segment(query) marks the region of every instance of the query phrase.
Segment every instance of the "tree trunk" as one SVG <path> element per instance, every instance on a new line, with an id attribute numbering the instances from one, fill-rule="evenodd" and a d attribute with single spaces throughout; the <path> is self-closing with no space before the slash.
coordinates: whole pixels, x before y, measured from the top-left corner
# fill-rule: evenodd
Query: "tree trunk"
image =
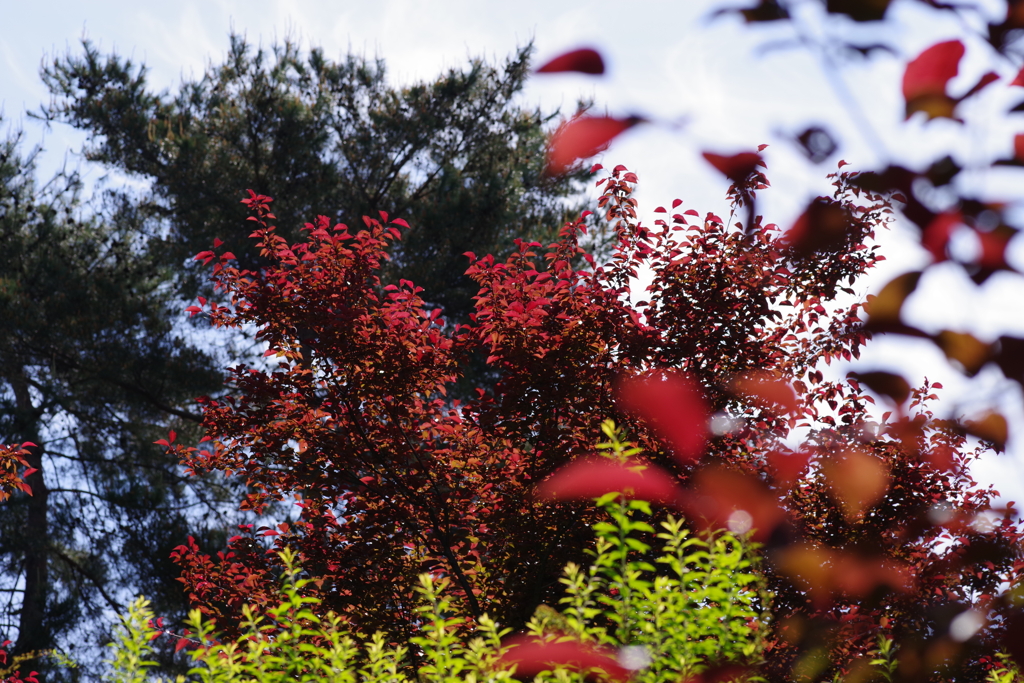
<path id="1" fill-rule="evenodd" d="M 32 495 L 27 502 L 27 516 L 23 532 L 25 540 L 24 553 L 24 591 L 19 623 L 19 630 L 15 652 L 22 654 L 37 650 L 47 649 L 52 646 L 52 634 L 48 633 L 44 623 L 49 582 L 48 571 L 49 548 L 48 535 L 48 491 L 44 478 L 43 451 L 41 444 L 29 449 L 27 459 L 28 466 L 37 470 L 25 480 L 32 490 Z M 17 414 L 16 427 L 18 438 L 22 441 L 39 442 L 38 420 L 39 412 L 32 403 L 28 382 L 23 367 L 17 367 L 7 375 L 15 397 Z"/>

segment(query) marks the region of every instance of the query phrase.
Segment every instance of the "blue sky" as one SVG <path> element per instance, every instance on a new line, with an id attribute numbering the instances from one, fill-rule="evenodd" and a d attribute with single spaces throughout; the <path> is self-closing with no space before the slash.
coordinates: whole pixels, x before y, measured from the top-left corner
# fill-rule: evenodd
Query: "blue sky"
<path id="1" fill-rule="evenodd" d="M 154 87 L 172 90 L 184 76 L 199 76 L 208 62 L 223 58 L 232 29 L 265 46 L 288 36 L 337 58 L 349 50 L 385 58 L 396 84 L 428 78 L 475 55 L 499 60 L 532 38 L 540 60 L 584 44 L 601 50 L 610 67 L 604 79 L 562 75 L 535 78 L 524 94 L 524 101 L 571 112 L 580 96 L 615 114 L 642 113 L 658 122 L 629 132 L 602 156 L 606 164 L 624 164 L 639 175 L 642 214 L 677 197 L 699 211 L 721 211 L 726 183 L 699 158 L 702 150 L 730 153 L 769 143 L 766 155 L 773 189 L 763 195 L 763 209 L 769 221 L 788 226 L 810 199 L 829 190 L 825 177 L 842 157 L 858 168 L 872 168 L 886 155 L 913 166 L 951 151 L 965 161 L 1007 156 L 1013 131 L 1001 117 L 989 115 L 1022 98 L 999 83 L 980 99 L 969 136 L 949 121 L 903 123 L 900 81 L 904 62 L 935 41 L 963 35 L 964 27 L 953 20 L 936 18 L 904 0 L 893 3 L 891 26 L 884 30 L 850 25 L 842 32 L 872 41 L 890 39 L 902 52 L 846 66 L 841 77 L 885 149 L 869 144 L 815 55 L 801 48 L 765 52 L 758 48 L 793 36 L 789 26 L 744 27 L 735 17 L 709 21 L 709 12 L 724 3 L 701 0 L 637 2 L 568 2 L 528 0 L 504 3 L 458 0 L 353 2 L 194 0 L 171 3 L 95 0 L 86 3 L 63 0 L 20 4 L 5 10 L 6 30 L 0 38 L 0 92 L 6 123 L 24 126 L 29 142 L 45 145 L 41 171 L 44 176 L 66 160 L 75 165 L 83 137 L 60 126 L 47 132 L 23 115 L 49 99 L 37 75 L 42 60 L 76 48 L 81 37 L 147 65 Z M 999 276 L 979 290 L 950 271 L 930 273 L 908 305 L 907 316 L 925 329 L 973 331 L 986 340 L 1004 333 L 1024 334 L 1024 291 L 1019 277 Z M 903 371 L 914 382 L 926 375 L 947 385 L 947 410 L 967 412 L 995 399 L 1013 410 L 1012 421 L 1020 423 L 1022 411 L 1018 392 L 987 373 L 972 383 L 960 378 L 932 347 L 885 340 L 868 346 L 865 365 Z M 907 227 L 899 225 L 882 238 L 888 262 L 858 287 L 861 294 L 878 290 L 890 277 L 928 262 Z M 997 481 L 1000 489 L 1021 501 L 1024 483 L 1024 442 L 1015 440 L 1011 456 L 987 461 L 977 470 L 981 481 Z M 838 154 L 822 166 L 809 165 L 786 138 L 812 124 L 825 124 L 841 144 Z M 1005 199 L 1024 197 L 1017 172 L 965 177 L 978 193 Z M 968 55 L 951 90 L 964 90 L 990 67 L 980 44 L 968 41 Z M 821 35 L 814 2 L 798 3 L 807 36 Z M 103 178 L 104 170 L 81 167 L 92 182 Z M 994 15 L 1000 3 L 982 2 Z"/>

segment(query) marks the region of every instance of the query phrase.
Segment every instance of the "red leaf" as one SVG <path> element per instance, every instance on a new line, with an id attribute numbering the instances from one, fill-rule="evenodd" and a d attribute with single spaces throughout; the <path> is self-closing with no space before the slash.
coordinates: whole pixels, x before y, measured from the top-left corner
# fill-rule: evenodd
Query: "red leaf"
<path id="1" fill-rule="evenodd" d="M 778 504 L 777 498 L 758 477 L 720 466 L 704 468 L 695 475 L 695 496 L 689 514 L 696 520 L 702 520 L 707 529 L 719 529 L 726 528 L 738 535 L 754 529 L 753 540 L 760 542 L 766 541 L 778 525 L 784 521 L 785 513 Z"/>
<path id="2" fill-rule="evenodd" d="M 945 354 L 950 360 L 955 361 L 961 371 L 970 376 L 974 376 L 991 358 L 993 354 L 993 347 L 968 333 L 962 333 L 949 330 L 942 330 L 933 337 L 933 341 Z"/>
<path id="3" fill-rule="evenodd" d="M 703 156 L 709 163 L 731 180 L 735 182 L 741 182 L 754 172 L 758 166 L 765 167 L 765 163 L 759 154 L 752 152 L 744 152 L 730 156 L 726 156 L 704 151 Z"/>
<path id="4" fill-rule="evenodd" d="M 996 450 L 1002 452 L 1005 448 L 1008 435 L 1008 423 L 1005 417 L 999 413 L 993 411 L 976 420 L 967 420 L 962 424 L 967 433 L 995 444 Z"/>
<path id="5" fill-rule="evenodd" d="M 918 111 L 925 111 L 931 119 L 940 116 L 952 118 L 952 112 L 956 102 L 949 97 L 946 91 L 948 81 L 957 75 L 960 61 L 966 50 L 960 40 L 951 40 L 931 46 L 908 64 L 905 71 L 902 87 L 907 109 L 906 113 L 907 119 Z"/>
<path id="6" fill-rule="evenodd" d="M 931 254 L 935 262 L 939 263 L 947 260 L 946 248 L 952 234 L 963 221 L 963 217 L 960 211 L 939 214 L 929 223 L 922 234 L 921 243 Z M 1017 136 L 1023 138 L 1024 136 Z"/>
<path id="7" fill-rule="evenodd" d="M 924 51 L 907 65 L 903 80 L 903 93 L 908 102 L 923 95 L 946 94 L 947 82 L 957 75 L 959 64 L 966 50 L 958 39 L 933 45 Z"/>
<path id="8" fill-rule="evenodd" d="M 1024 161 L 1024 134 L 1017 134 L 1014 139 L 1014 156 L 1017 160 Z"/>
<path id="9" fill-rule="evenodd" d="M 535 497 L 546 500 L 573 500 L 595 498 L 611 492 L 620 492 L 631 498 L 670 504 L 678 500 L 682 492 L 674 478 L 662 469 L 635 461 L 621 463 L 605 458 L 594 457 L 579 459 L 557 471 L 535 489 Z M 644 471 L 638 471 L 638 466 L 645 466 Z"/>
<path id="10" fill-rule="evenodd" d="M 874 392 L 890 399 L 898 406 L 903 404 L 910 398 L 911 390 L 909 382 L 900 375 L 883 371 L 871 371 L 862 373 L 852 372 L 848 373 L 848 377 L 865 385 Z"/>
<path id="11" fill-rule="evenodd" d="M 807 590 L 812 600 L 820 607 L 828 604 L 834 595 L 845 595 L 857 598 L 870 594 L 879 586 L 885 586 L 892 590 L 907 591 L 912 585 L 912 572 L 905 566 L 881 557 L 869 557 L 804 543 L 790 546 L 777 552 L 774 559 L 781 572 L 790 576 L 798 585 Z"/>
<path id="12" fill-rule="evenodd" d="M 600 669 L 612 680 L 627 681 L 632 673 L 618 663 L 614 652 L 608 649 L 573 641 L 561 642 L 543 642 L 531 637 L 516 636 L 505 643 L 512 647 L 500 657 L 499 661 L 506 665 L 516 664 L 516 677 L 531 677 L 560 665 L 575 668 L 581 670 Z"/>
<path id="13" fill-rule="evenodd" d="M 976 261 L 977 265 L 984 268 L 999 269 L 1011 269 L 1006 260 L 1006 250 L 1010 240 L 1016 233 L 1011 231 L 997 229 L 990 231 L 974 230 L 981 248 L 981 252 Z"/>
<path id="14" fill-rule="evenodd" d="M 398 218 L 391 221 L 392 224 L 401 226 L 402 227 L 409 228 L 409 225 L 406 220 L 401 218 Z"/>
<path id="15" fill-rule="evenodd" d="M 224 261 L 229 260 L 234 260 L 236 259 L 235 255 L 231 252 L 225 252 L 225 253 L 221 255 L 220 260 Z"/>
<path id="16" fill-rule="evenodd" d="M 189 642 L 187 638 L 179 638 L 175 646 L 175 653 L 181 650 L 187 646 Z"/>
<path id="17" fill-rule="evenodd" d="M 1009 85 L 1012 86 L 1024 86 L 1024 67 L 1018 73 L 1014 79 Z"/>
<path id="18" fill-rule="evenodd" d="M 767 456 L 767 461 L 777 482 L 787 487 L 797 480 L 806 469 L 810 458 L 810 453 L 801 451 L 787 454 L 780 451 L 772 451 Z"/>
<path id="19" fill-rule="evenodd" d="M 173 430 L 169 430 L 169 441 L 173 443 L 176 439 L 176 432 Z"/>
<path id="20" fill-rule="evenodd" d="M 678 199 L 674 199 L 672 203 L 672 208 L 674 209 L 676 208 L 683 203 L 682 200 Z"/>
<path id="21" fill-rule="evenodd" d="M 570 71 L 596 75 L 604 74 L 605 67 L 603 60 L 599 53 L 592 49 L 582 48 L 558 56 L 536 69 L 536 73 L 553 73 Z"/>
<path id="22" fill-rule="evenodd" d="M 942 471 L 951 471 L 956 462 L 956 451 L 948 445 L 939 443 L 941 444 L 931 444 L 929 449 L 922 454 L 930 463 L 936 469 Z"/>
<path id="23" fill-rule="evenodd" d="M 218 239 L 220 238 L 215 238 L 213 242 L 213 248 L 217 248 L 223 244 L 222 240 Z"/>
<path id="24" fill-rule="evenodd" d="M 742 375 L 734 379 L 730 386 L 731 392 L 749 398 L 752 403 L 778 416 L 780 406 L 785 413 L 794 414 L 798 408 L 798 399 L 791 385 L 783 380 L 766 373 L 750 372 Z"/>
<path id="25" fill-rule="evenodd" d="M 844 453 L 832 454 L 822 464 L 822 471 L 828 486 L 839 503 L 848 521 L 857 520 L 884 495 L 890 485 L 890 475 L 886 464 L 877 457 L 855 450 L 851 450 Z"/>
<path id="26" fill-rule="evenodd" d="M 865 310 L 868 314 L 867 327 L 872 330 L 885 330 L 893 328 L 901 329 L 901 309 L 906 299 L 914 292 L 922 275 L 921 271 L 913 271 L 896 277 L 884 286 L 877 296 L 873 297 L 869 295 Z"/>
<path id="27" fill-rule="evenodd" d="M 605 148 L 617 136 L 643 120 L 638 117 L 625 118 L 580 116 L 565 123 L 552 135 L 549 149 L 547 170 L 549 174 L 558 174 L 563 172 L 577 161 L 594 155 Z"/>
<path id="28" fill-rule="evenodd" d="M 831 251 L 841 247 L 849 242 L 849 237 L 856 227 L 849 210 L 839 203 L 827 198 L 818 198 L 811 202 L 805 211 L 785 234 L 782 239 L 801 256 L 809 256 L 816 253 Z"/>
<path id="29" fill-rule="evenodd" d="M 620 381 L 617 393 L 617 401 L 620 407 L 640 416 L 649 428 L 670 445 L 680 462 L 687 464 L 697 459 L 703 451 L 708 435 L 708 423 L 709 410 L 698 384 L 679 372 L 657 372 L 641 377 L 627 378 Z"/>
<path id="30" fill-rule="evenodd" d="M 992 83 L 999 80 L 999 76 L 994 72 L 989 72 L 984 75 L 979 80 L 969 91 L 959 98 L 960 101 L 967 99 Z"/>

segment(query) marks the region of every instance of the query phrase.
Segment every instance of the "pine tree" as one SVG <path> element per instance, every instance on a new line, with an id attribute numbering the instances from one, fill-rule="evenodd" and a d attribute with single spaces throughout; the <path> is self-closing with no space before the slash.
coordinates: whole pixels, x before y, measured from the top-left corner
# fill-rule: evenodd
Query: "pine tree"
<path id="1" fill-rule="evenodd" d="M 471 311 L 476 287 L 465 274 L 465 252 L 506 253 L 515 238 L 550 239 L 564 218 L 578 213 L 579 177 L 551 177 L 544 173 L 547 117 L 515 103 L 528 75 L 531 46 L 524 47 L 498 67 L 476 59 L 462 69 L 452 69 L 433 81 L 398 87 L 388 82 L 384 62 L 349 54 L 335 63 L 316 48 L 305 54 L 290 41 L 269 50 L 255 48 L 233 35 L 226 59 L 197 80 L 184 82 L 174 96 L 152 93 L 144 69 L 116 56 L 104 57 L 86 41 L 82 54 L 60 57 L 44 69 L 44 79 L 55 99 L 44 115 L 50 120 L 68 123 L 90 134 L 87 158 L 152 182 L 152 193 L 141 208 L 166 221 L 169 231 L 167 254 L 175 263 L 184 262 L 219 238 L 247 267 L 260 262 L 242 225 L 246 214 L 240 202 L 247 188 L 280 198 L 274 208 L 283 231 L 303 224 L 310 215 L 323 214 L 353 226 L 383 210 L 416 226 L 393 255 L 384 277 L 390 281 L 412 279 L 431 292 L 432 301 L 460 320 Z"/>
<path id="2" fill-rule="evenodd" d="M 189 526 L 204 525 L 188 515 L 190 507 L 217 503 L 212 481 L 185 480 L 176 461 L 152 445 L 154 434 L 174 428 L 197 434 L 199 418 L 190 401 L 196 394 L 216 391 L 220 382 L 209 355 L 199 351 L 173 328 L 166 269 L 152 255 L 144 225 L 112 195 L 104 208 L 84 203 L 75 175 L 59 175 L 42 187 L 34 182 L 34 154 L 21 156 L 17 134 L 0 143 L 0 395 L 0 443 L 32 443 L 25 460 L 36 471 L 26 478 L 32 495 L 19 492 L 0 504 L 0 628 L 16 637 L 15 654 L 71 646 L 68 638 L 98 646 L 107 614 L 122 610 L 129 592 L 151 591 L 166 609 L 176 613 L 183 607 L 179 592 L 172 589 L 174 573 L 165 557 Z"/>

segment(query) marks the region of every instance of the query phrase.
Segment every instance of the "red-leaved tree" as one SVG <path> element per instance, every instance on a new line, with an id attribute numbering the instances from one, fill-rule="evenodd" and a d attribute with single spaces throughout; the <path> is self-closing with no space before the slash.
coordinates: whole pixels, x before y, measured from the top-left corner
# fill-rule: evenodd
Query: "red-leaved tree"
<path id="1" fill-rule="evenodd" d="M 867 373 L 848 383 L 825 382 L 820 364 L 856 355 L 869 336 L 859 303 L 839 305 L 836 298 L 880 258 L 871 240 L 891 212 L 885 198 L 859 187 L 856 173 L 834 173 L 835 194 L 817 199 L 795 228 L 785 233 L 756 214 L 756 193 L 768 187 L 758 154 L 707 158 L 733 181 L 728 218 L 683 209 L 677 199 L 650 228 L 636 220 L 635 175 L 620 166 L 602 180 L 598 205 L 618 235 L 611 261 L 601 266 L 581 247 L 587 216 L 565 226 L 557 244 L 521 243 L 505 261 L 469 254 L 469 274 L 481 287 L 469 325 L 452 326 L 411 281 L 383 287 L 376 274 L 405 223 L 382 214 L 357 230 L 320 218 L 306 226 L 307 240 L 292 245 L 276 235 L 268 197 L 250 196 L 254 238 L 271 265 L 258 272 L 238 269 L 231 253 L 201 253 L 227 305 L 203 300 L 189 312 L 208 314 L 215 326 L 256 328 L 268 362 L 229 369 L 230 397 L 202 400 L 207 440 L 195 446 L 167 442 L 195 474 L 216 469 L 243 478 L 250 489 L 241 507 L 261 514 L 282 501 L 297 506 L 289 519 L 241 529 L 226 548 L 210 555 L 192 541 L 175 552 L 191 599 L 231 634 L 245 604 L 265 604 L 276 595 L 277 548 L 297 549 L 323 609 L 337 611 L 362 630 L 382 629 L 404 641 L 414 621 L 415 579 L 424 570 L 451 578 L 459 611 L 471 620 L 486 611 L 507 626 L 521 626 L 541 602 L 558 600 L 557 576 L 567 561 L 579 561 L 590 537 L 591 505 L 562 499 L 622 488 L 621 472 L 589 459 L 603 419 L 615 418 L 641 447 L 668 505 L 682 508 L 693 525 L 750 529 L 766 547 L 766 570 L 776 596 L 768 615 L 774 627 L 763 672 L 774 680 L 847 672 L 888 633 L 917 655 L 915 676 L 927 677 L 940 664 L 981 675 L 986 644 L 1019 620 L 998 587 L 1019 579 L 1018 530 L 1010 510 L 992 512 L 989 492 L 974 490 L 966 466 L 975 456 L 966 435 L 979 427 L 934 419 L 928 408 L 934 386 L 913 389 L 886 373 Z M 492 388 L 461 399 L 451 394 L 473 354 L 484 354 L 497 379 Z M 891 398 L 892 409 L 880 422 L 872 416 L 864 386 Z M 950 638 L 948 624 L 970 607 L 980 615 L 975 629 Z M 654 277 L 643 295 L 630 289 L 643 269 Z"/>

